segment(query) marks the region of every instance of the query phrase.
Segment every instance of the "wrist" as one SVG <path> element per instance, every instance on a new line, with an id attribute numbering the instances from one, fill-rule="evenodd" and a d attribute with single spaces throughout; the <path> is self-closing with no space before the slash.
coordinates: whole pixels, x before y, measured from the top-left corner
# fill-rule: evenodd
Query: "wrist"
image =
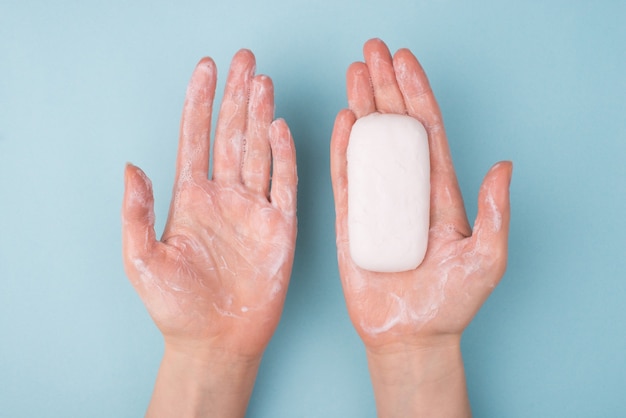
<path id="1" fill-rule="evenodd" d="M 181 342 L 165 338 L 164 360 L 166 358 L 183 362 L 193 363 L 198 367 L 205 369 L 219 369 L 223 366 L 228 365 L 232 368 L 241 369 L 258 368 L 262 358 L 263 352 L 256 353 L 242 353 L 228 348 L 201 343 Z"/>
<path id="2" fill-rule="evenodd" d="M 160 367 L 151 402 L 146 417 L 243 417 L 253 389 L 261 358 L 237 355 L 221 349 L 210 349 L 194 347 L 183 347 L 166 342 L 164 356 Z"/>
<path id="3" fill-rule="evenodd" d="M 459 336 L 450 336 L 423 341 L 418 345 L 394 344 L 367 348 L 367 359 L 375 395 L 378 414 L 379 418 L 416 416 L 460 417 L 471 416 L 466 386 Z"/>

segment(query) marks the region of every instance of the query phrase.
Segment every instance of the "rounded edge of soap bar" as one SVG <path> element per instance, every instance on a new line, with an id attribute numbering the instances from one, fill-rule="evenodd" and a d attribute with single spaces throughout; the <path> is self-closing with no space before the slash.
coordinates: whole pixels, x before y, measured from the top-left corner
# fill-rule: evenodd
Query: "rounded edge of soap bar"
<path id="1" fill-rule="evenodd" d="M 358 133 L 362 126 L 376 119 L 380 121 L 399 119 L 411 122 L 425 141 L 417 144 L 426 155 L 424 167 L 425 175 L 423 194 L 428 202 L 424 209 L 422 221 L 424 227 L 422 231 L 417 231 L 421 234 L 415 237 L 415 246 L 409 251 L 414 251 L 415 257 L 403 264 L 393 260 L 382 261 L 376 257 L 381 251 L 371 247 L 366 251 L 355 251 L 354 234 L 350 229 L 350 202 L 348 206 L 348 232 L 350 244 L 350 254 L 354 263 L 360 268 L 370 271 L 385 273 L 393 273 L 413 270 L 421 265 L 425 256 L 428 245 L 428 236 L 430 224 L 430 162 L 428 136 L 426 129 L 420 121 L 408 115 L 392 114 L 382 114 L 377 112 L 358 119 L 352 127 L 347 153 L 348 167 L 348 192 L 350 192 L 350 146 L 355 128 Z"/>

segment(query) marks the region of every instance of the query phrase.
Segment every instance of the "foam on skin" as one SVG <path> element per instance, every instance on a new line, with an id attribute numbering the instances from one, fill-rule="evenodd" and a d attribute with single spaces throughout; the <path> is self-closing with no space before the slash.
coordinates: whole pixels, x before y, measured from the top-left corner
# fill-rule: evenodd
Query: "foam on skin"
<path id="1" fill-rule="evenodd" d="M 420 265 L 424 257 L 428 242 L 430 199 L 430 164 L 427 132 L 418 120 L 406 115 L 373 113 L 357 120 L 352 129 L 347 150 L 348 172 L 348 228 L 351 256 L 356 265 L 366 270 L 382 272 L 400 272 L 414 269 Z"/>

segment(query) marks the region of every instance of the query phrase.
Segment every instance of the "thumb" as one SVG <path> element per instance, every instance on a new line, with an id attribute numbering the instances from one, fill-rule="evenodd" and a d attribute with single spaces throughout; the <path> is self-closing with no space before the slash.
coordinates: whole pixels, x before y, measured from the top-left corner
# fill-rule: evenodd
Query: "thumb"
<path id="1" fill-rule="evenodd" d="M 156 235 L 154 229 L 154 200 L 151 182 L 141 169 L 128 163 L 125 169 L 125 189 L 122 208 L 122 232 L 123 254 L 127 274 L 134 272 L 138 269 L 138 265 L 145 266 L 144 261 L 149 257 L 151 249 L 156 242 Z"/>
<path id="2" fill-rule="evenodd" d="M 478 201 L 478 210 L 471 239 L 476 249 L 485 246 L 484 250 L 492 257 L 498 271 L 498 280 L 504 273 L 506 266 L 510 217 L 510 196 L 509 189 L 513 166 L 509 160 L 494 165 L 485 176 L 479 192 Z"/>

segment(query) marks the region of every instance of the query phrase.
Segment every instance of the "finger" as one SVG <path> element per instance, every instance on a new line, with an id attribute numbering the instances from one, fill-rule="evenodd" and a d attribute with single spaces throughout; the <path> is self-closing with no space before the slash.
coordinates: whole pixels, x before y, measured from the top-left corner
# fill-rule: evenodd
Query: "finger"
<path id="1" fill-rule="evenodd" d="M 177 162 L 176 179 L 177 183 L 183 181 L 191 176 L 206 179 L 208 175 L 212 106 L 214 98 L 216 81 L 216 68 L 212 58 L 205 57 L 197 64 L 188 86 L 182 114 Z"/>
<path id="2" fill-rule="evenodd" d="M 297 198 L 297 184 L 298 180 L 297 173 L 295 146 L 290 132 L 286 122 L 282 119 L 277 119 L 270 125 L 269 134 L 273 165 L 272 174 L 271 195 L 270 199 L 273 205 L 283 212 L 291 216 L 295 216 L 296 212 Z"/>
<path id="3" fill-rule="evenodd" d="M 465 211 L 463 200 L 453 164 L 444 128 L 440 110 L 425 73 L 415 56 L 407 49 L 401 49 L 394 55 L 394 67 L 399 87 L 402 93 L 409 115 L 416 118 L 425 126 L 428 135 L 431 169 L 431 226 L 442 225 L 453 226 L 455 230 L 464 236 L 469 236 L 471 231 Z"/>
<path id="4" fill-rule="evenodd" d="M 376 106 L 374 98 L 374 93 L 368 68 L 366 64 L 362 62 L 355 62 L 348 67 L 347 76 L 347 89 L 348 103 L 349 107 L 356 116 L 358 118 L 365 116 L 376 111 Z"/>
<path id="5" fill-rule="evenodd" d="M 216 129 L 214 148 L 214 157 L 213 180 L 241 182 L 241 169 L 243 153 L 243 145 L 246 128 L 247 112 L 247 105 L 249 97 L 250 87 L 255 68 L 255 58 L 250 50 L 240 50 L 233 58 L 227 79 Z"/>
<path id="6" fill-rule="evenodd" d="M 271 155 L 269 140 L 269 128 L 274 116 L 274 100 L 273 85 L 271 79 L 263 74 L 254 77 L 251 88 L 249 101 L 247 131 L 243 156 L 242 181 L 252 191 L 268 197 L 270 175 Z"/>
<path id="7" fill-rule="evenodd" d="M 154 201 L 151 182 L 141 169 L 128 163 L 125 170 L 125 189 L 122 208 L 122 231 L 123 253 L 127 271 L 136 269 L 137 260 L 146 260 L 156 242 L 156 237 L 154 229 Z"/>
<path id="8" fill-rule="evenodd" d="M 421 121 L 424 126 L 430 131 L 436 132 L 444 129 L 440 111 L 426 75 L 420 64 L 414 55 L 407 49 L 400 49 L 395 54 L 393 60 L 394 70 L 400 91 L 409 114 Z"/>
<path id="9" fill-rule="evenodd" d="M 487 254 L 494 264 L 493 268 L 498 280 L 504 272 L 506 264 L 510 217 L 510 193 L 509 188 L 512 175 L 512 162 L 500 162 L 493 166 L 486 175 L 480 189 L 478 199 L 478 210 L 471 239 L 477 253 Z"/>
<path id="10" fill-rule="evenodd" d="M 331 139 L 330 154 L 331 176 L 335 204 L 336 220 L 336 235 L 338 249 L 341 251 L 348 241 L 347 217 L 348 213 L 348 186 L 347 163 L 347 150 L 349 139 L 351 129 L 356 120 L 355 114 L 351 110 L 344 109 L 337 114 Z"/>
<path id="11" fill-rule="evenodd" d="M 371 79 L 373 88 L 376 107 L 379 112 L 386 113 L 406 114 L 406 109 L 403 98 L 397 83 L 392 60 L 389 50 L 382 40 L 378 39 L 371 39 L 364 44 L 364 55 Z"/>

